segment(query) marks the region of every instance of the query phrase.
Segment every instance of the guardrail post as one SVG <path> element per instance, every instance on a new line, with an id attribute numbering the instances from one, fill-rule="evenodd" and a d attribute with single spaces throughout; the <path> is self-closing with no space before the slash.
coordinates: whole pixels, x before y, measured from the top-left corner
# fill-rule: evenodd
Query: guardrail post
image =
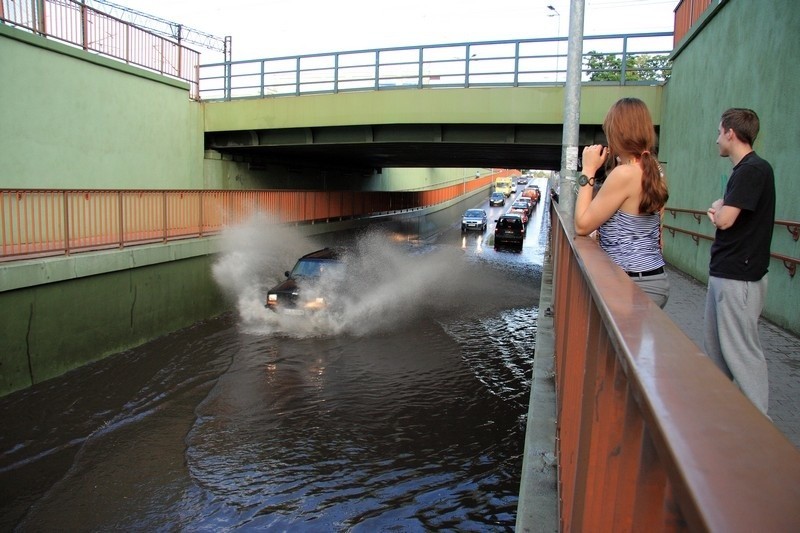
<path id="1" fill-rule="evenodd" d="M 334 95 L 339 92 L 338 82 L 339 84 L 339 58 L 340 54 L 335 52 L 334 57 L 334 78 L 333 82 L 334 90 L 333 89 Z"/>
<path id="2" fill-rule="evenodd" d="M 418 51 L 418 88 L 423 88 L 423 48 L 420 47 Z"/>
<path id="3" fill-rule="evenodd" d="M 375 50 L 375 72 L 374 74 L 375 78 L 375 82 L 374 87 L 377 91 L 380 87 L 380 50 Z"/>
<path id="4" fill-rule="evenodd" d="M 627 37 L 623 37 L 622 58 L 620 70 L 620 77 L 621 79 L 620 84 L 624 86 L 626 83 L 627 58 L 627 46 L 628 42 Z"/>
<path id="5" fill-rule="evenodd" d="M 88 11 L 84 1 L 81 1 L 81 45 L 84 50 L 88 50 Z"/>
<path id="6" fill-rule="evenodd" d="M 64 243 L 65 255 L 69 257 L 70 251 L 70 241 L 69 210 L 69 204 L 68 191 L 64 191 L 62 194 L 64 210 Z"/>
<path id="7" fill-rule="evenodd" d="M 119 247 L 120 249 L 124 248 L 124 234 L 125 236 L 124 227 L 124 215 L 123 211 L 124 207 L 123 196 L 123 191 L 117 191 L 118 202 L 119 222 Z"/>
<path id="8" fill-rule="evenodd" d="M 30 3 L 34 13 L 33 20 L 34 18 L 34 29 L 39 33 L 43 35 L 47 35 L 47 28 L 45 28 L 44 4 L 44 0 L 34 0 Z"/>
<path id="9" fill-rule="evenodd" d="M 301 59 L 299 56 L 296 60 L 295 71 L 295 95 L 300 95 L 300 75 L 301 63 Z"/>
<path id="10" fill-rule="evenodd" d="M 265 94 L 265 64 L 266 60 L 260 60 L 260 85 L 259 89 L 260 97 L 264 98 Z"/>
<path id="11" fill-rule="evenodd" d="M 470 52 L 470 44 L 467 44 L 465 51 L 465 69 L 464 84 L 464 88 L 469 88 L 470 68 L 470 63 L 471 59 Z"/>
<path id="12" fill-rule="evenodd" d="M 167 191 L 162 191 L 162 204 L 163 208 L 162 212 L 163 220 L 163 242 L 167 243 L 168 237 L 168 221 L 167 217 L 168 213 L 167 206 Z"/>

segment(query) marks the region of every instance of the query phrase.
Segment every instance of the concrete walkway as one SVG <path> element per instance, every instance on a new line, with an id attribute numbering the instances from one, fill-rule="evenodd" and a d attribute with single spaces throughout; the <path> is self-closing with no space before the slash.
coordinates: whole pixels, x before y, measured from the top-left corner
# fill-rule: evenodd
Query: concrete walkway
<path id="1" fill-rule="evenodd" d="M 546 255 L 543 272 L 536 352 L 534 363 L 522 475 L 516 525 L 516 532 L 558 532 L 558 513 L 555 456 L 555 385 L 553 377 L 553 359 L 554 353 L 553 320 L 546 311 L 552 304 L 552 266 Z M 763 319 L 760 322 L 760 336 L 768 363 L 770 387 L 769 414 L 775 424 L 796 447 L 800 450 L 800 338 Z M 664 310 L 694 343 L 703 349 L 703 327 L 706 286 L 675 268 L 667 267 L 671 286 L 669 300 Z"/>

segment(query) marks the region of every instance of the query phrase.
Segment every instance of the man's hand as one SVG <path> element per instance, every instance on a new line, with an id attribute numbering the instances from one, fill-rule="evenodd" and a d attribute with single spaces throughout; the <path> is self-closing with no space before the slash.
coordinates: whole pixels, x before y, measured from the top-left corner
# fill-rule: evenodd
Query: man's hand
<path id="1" fill-rule="evenodd" d="M 714 226 L 720 229 L 728 229 L 733 225 L 741 211 L 739 208 L 724 205 L 723 199 L 717 199 L 707 211 L 707 215 Z"/>
<path id="2" fill-rule="evenodd" d="M 715 227 L 717 226 L 715 218 L 717 210 L 722 206 L 723 200 L 719 199 L 712 203 L 711 207 L 707 209 L 707 215 L 710 221 Z"/>

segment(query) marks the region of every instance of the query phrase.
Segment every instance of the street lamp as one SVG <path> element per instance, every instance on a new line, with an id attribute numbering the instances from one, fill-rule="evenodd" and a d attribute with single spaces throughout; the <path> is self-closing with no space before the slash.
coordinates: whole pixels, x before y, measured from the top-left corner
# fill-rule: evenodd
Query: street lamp
<path id="1" fill-rule="evenodd" d="M 553 5 L 547 5 L 546 7 L 554 13 L 548 15 L 548 17 L 558 16 L 558 34 L 557 47 L 556 70 L 556 83 L 558 80 L 558 76 L 560 65 L 560 14 L 557 10 Z"/>

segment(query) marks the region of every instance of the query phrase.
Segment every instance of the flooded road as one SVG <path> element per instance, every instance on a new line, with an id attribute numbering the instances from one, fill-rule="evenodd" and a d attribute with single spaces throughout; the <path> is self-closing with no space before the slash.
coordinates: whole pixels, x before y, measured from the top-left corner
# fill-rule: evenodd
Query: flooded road
<path id="1" fill-rule="evenodd" d="M 356 236 L 348 272 L 353 273 L 347 303 L 335 317 L 279 317 L 262 307 L 265 292 L 299 256 L 314 249 L 313 244 L 257 222 L 229 234 L 229 249 L 215 267 L 215 277 L 236 303 L 236 310 L 1 399 L 0 529 L 24 531 L 65 530 L 196 531 L 256 530 L 295 531 L 512 531 L 514 526 L 535 335 L 543 249 L 542 204 L 535 209 L 522 253 L 496 252 L 491 245 L 492 221 L 509 206 L 488 208 L 490 224 L 488 232 L 461 234 L 458 222 L 430 242 L 411 244 L 376 231 Z"/>

